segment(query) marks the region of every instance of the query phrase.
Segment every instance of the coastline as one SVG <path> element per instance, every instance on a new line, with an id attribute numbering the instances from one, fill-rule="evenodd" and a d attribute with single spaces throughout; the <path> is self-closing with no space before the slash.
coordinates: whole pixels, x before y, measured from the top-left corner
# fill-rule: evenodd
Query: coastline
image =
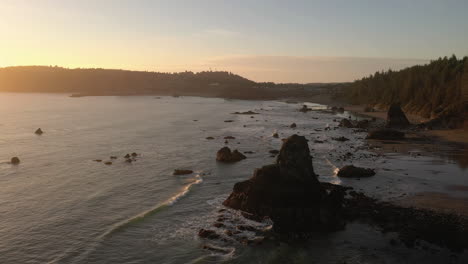
<path id="1" fill-rule="evenodd" d="M 429 137 L 435 140 L 447 142 L 456 143 L 464 145 L 463 148 L 468 149 L 468 131 L 464 127 L 459 129 L 430 130 L 422 130 L 415 132 L 422 136 Z M 387 111 L 377 110 L 373 112 L 364 112 L 365 105 L 353 105 L 334 100 L 328 95 L 320 95 L 308 98 L 307 99 L 308 102 L 322 104 L 332 106 L 342 106 L 346 110 L 362 116 L 373 117 L 379 119 L 384 120 L 386 119 Z M 413 114 L 410 114 L 404 113 L 412 124 L 418 124 L 424 122 L 429 121 L 429 119 Z"/>

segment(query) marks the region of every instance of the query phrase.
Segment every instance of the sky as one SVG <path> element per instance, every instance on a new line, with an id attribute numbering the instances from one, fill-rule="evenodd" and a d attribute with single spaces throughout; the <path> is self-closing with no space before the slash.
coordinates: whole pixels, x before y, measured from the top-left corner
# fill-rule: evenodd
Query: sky
<path id="1" fill-rule="evenodd" d="M 0 0 L 0 67 L 24 65 L 55 65 L 72 68 L 105 68 L 170 72 L 181 71 L 224 70 L 233 72 L 256 81 L 293 82 L 338 82 L 355 80 L 380 70 L 396 70 L 413 65 L 426 63 L 433 59 L 454 54 L 460 57 L 468 55 L 468 0 L 462 0 L 325 0 L 254 0 L 166 0 Z"/>

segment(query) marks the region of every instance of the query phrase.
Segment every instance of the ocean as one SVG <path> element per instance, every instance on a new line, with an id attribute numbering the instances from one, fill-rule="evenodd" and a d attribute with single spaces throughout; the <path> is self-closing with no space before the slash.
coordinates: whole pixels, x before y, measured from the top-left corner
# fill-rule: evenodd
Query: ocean
<path id="1" fill-rule="evenodd" d="M 222 205 L 235 183 L 250 178 L 254 169 L 275 161 L 268 151 L 281 148 L 281 139 L 295 133 L 308 137 L 312 152 L 314 168 L 321 181 L 352 186 L 378 199 L 393 200 L 423 192 L 438 192 L 466 198 L 468 193 L 463 187 L 468 185 L 468 173 L 459 149 L 455 146 L 405 146 L 405 151 L 396 151 L 377 145 L 372 148 L 385 151 L 379 153 L 368 148 L 364 133 L 345 129 L 334 129 L 340 119 L 352 114 L 346 112 L 338 115 L 327 110 L 327 106 L 305 103 L 314 110 L 304 114 L 297 110 L 304 104 L 273 101 L 250 101 L 192 97 L 116 96 L 71 98 L 63 94 L 28 94 L 0 93 L 0 263 L 331 263 L 467 263 L 467 253 L 455 255 L 448 250 L 430 246 L 433 250 L 428 251 L 407 248 L 403 245 L 392 246 L 388 243 L 396 234 L 382 234 L 377 228 L 361 223 L 349 224 L 345 230 L 329 234 L 318 234 L 305 241 L 290 243 L 276 241 L 255 245 L 246 245 L 230 238 L 218 241 L 208 241 L 197 237 L 201 228 L 217 229 L 223 235 L 224 229 L 211 226 L 221 214 L 231 220 L 231 227 L 245 224 L 268 230 L 271 222 L 257 223 L 246 219 L 232 209 L 221 213 Z M 377 169 L 377 176 L 360 180 L 336 178 L 336 169 L 349 163 Z M 243 151 L 252 151 L 245 160 L 232 164 L 222 164 L 215 161 L 217 150 L 224 146 Z M 175 169 L 191 169 L 193 174 L 177 176 L 171 175 Z M 138 153 L 133 162 L 125 162 L 126 153 Z M 249 238 L 260 236 L 254 232 L 246 231 L 239 235 Z M 14 166 L 8 162 L 14 156 L 20 157 L 21 163 Z M 351 141 L 337 142 L 331 138 L 346 136 Z M 255 115 L 231 114 L 249 110 L 259 113 Z M 350 151 L 354 158 L 342 159 Z M 33 134 L 40 127 L 45 134 Z M 288 127 L 294 121 L 298 128 Z M 280 138 L 271 137 L 277 131 Z M 227 136 L 235 137 L 224 142 Z"/>

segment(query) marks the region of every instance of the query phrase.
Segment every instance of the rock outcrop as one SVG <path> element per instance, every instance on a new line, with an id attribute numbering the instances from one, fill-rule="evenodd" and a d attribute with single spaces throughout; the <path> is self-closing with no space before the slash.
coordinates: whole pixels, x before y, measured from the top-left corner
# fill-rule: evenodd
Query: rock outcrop
<path id="1" fill-rule="evenodd" d="M 294 135 L 284 141 L 275 165 L 267 165 L 255 170 L 254 175 L 248 180 L 236 183 L 232 192 L 223 205 L 249 213 L 259 218 L 269 217 L 273 222 L 274 231 L 281 233 L 296 232 L 304 232 L 328 229 L 334 230 L 344 226 L 341 217 L 341 212 L 343 193 L 339 191 L 332 191 L 328 193 L 321 185 L 313 169 L 312 160 L 306 138 L 302 136 Z"/>
<path id="2" fill-rule="evenodd" d="M 395 130 L 389 129 L 378 129 L 368 133 L 367 139 L 387 140 L 401 140 L 405 138 L 405 134 L 406 133 Z"/>
<path id="3" fill-rule="evenodd" d="M 389 109 L 387 115 L 386 127 L 391 128 L 404 128 L 409 126 L 410 124 L 406 116 L 402 110 L 399 104 L 392 104 Z"/>
<path id="4" fill-rule="evenodd" d="M 12 157 L 10 162 L 12 163 L 10 164 L 16 165 L 20 163 L 20 159 L 17 157 Z"/>
<path id="5" fill-rule="evenodd" d="M 337 174 L 338 177 L 351 178 L 371 177 L 375 175 L 375 171 L 371 169 L 365 168 L 356 167 L 352 165 L 342 167 Z"/>
<path id="6" fill-rule="evenodd" d="M 36 133 L 34 134 L 41 135 L 44 133 L 41 128 L 39 128 L 34 132 Z"/>
<path id="7" fill-rule="evenodd" d="M 192 170 L 180 169 L 175 169 L 173 173 L 173 175 L 183 175 L 192 174 L 193 172 Z"/>
<path id="8" fill-rule="evenodd" d="M 232 163 L 230 162 L 237 162 L 246 158 L 246 156 L 241 153 L 237 150 L 231 151 L 232 150 L 228 147 L 222 147 L 217 153 L 216 161 Z"/>

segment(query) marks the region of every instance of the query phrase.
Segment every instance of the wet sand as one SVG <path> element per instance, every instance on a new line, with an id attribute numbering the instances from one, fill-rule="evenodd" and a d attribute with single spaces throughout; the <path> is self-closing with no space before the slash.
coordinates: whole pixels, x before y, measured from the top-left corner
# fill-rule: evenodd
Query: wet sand
<path id="1" fill-rule="evenodd" d="M 395 204 L 406 207 L 412 207 L 432 210 L 445 213 L 452 213 L 468 217 L 468 198 L 450 196 L 446 194 L 442 193 L 432 192 L 422 192 L 424 193 L 419 193 L 394 202 Z"/>

